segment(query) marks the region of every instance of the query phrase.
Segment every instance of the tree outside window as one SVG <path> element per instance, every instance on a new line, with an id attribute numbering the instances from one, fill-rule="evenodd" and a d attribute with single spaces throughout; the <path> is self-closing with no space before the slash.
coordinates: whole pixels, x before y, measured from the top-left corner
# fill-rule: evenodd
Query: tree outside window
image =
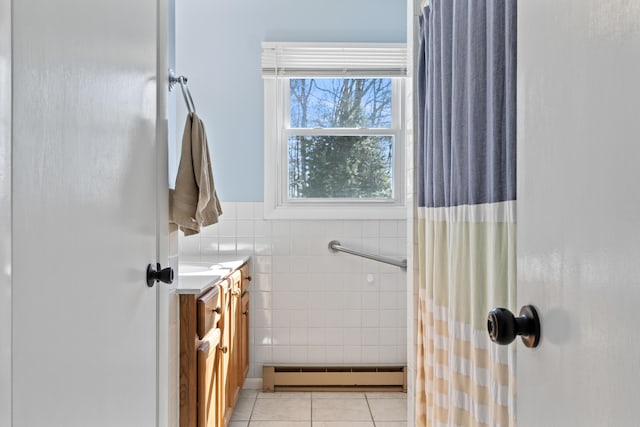
<path id="1" fill-rule="evenodd" d="M 289 84 L 288 169 L 288 196 L 292 199 L 323 198 L 338 198 L 388 200 L 393 198 L 393 173 L 394 137 L 392 129 L 392 78 L 325 79 L 321 78 L 292 79 Z"/>

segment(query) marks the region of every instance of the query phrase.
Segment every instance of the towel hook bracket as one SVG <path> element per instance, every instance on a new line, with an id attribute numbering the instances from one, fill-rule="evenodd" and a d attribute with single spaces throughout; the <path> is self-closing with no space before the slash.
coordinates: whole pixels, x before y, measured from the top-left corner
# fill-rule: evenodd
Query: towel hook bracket
<path id="1" fill-rule="evenodd" d="M 190 92 L 187 86 L 188 79 L 184 76 L 176 76 L 173 70 L 169 69 L 169 91 L 171 92 L 176 84 L 179 84 L 188 110 L 191 113 L 195 113 L 196 111 L 194 102 Z"/>
<path id="2" fill-rule="evenodd" d="M 169 91 L 171 92 L 176 84 L 181 84 L 183 81 L 185 84 L 188 82 L 188 78 L 184 76 L 176 76 L 174 71 L 171 68 L 169 71 Z"/>

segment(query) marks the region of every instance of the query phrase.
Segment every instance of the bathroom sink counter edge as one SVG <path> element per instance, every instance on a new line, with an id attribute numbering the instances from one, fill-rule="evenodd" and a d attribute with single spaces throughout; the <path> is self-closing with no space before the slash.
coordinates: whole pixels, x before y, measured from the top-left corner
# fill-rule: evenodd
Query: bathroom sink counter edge
<path id="1" fill-rule="evenodd" d="M 177 283 L 175 289 L 176 294 L 199 294 L 213 285 L 226 277 L 245 263 L 249 261 L 250 256 L 246 256 L 238 255 L 239 256 L 219 257 L 212 257 L 210 261 L 190 261 L 180 262 L 178 268 Z"/>

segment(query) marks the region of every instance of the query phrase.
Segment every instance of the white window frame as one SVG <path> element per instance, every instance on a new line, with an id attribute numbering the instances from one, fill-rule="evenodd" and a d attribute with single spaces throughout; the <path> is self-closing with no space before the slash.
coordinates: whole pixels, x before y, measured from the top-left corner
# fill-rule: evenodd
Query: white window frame
<path id="1" fill-rule="evenodd" d="M 265 217 L 271 219 L 406 219 L 405 162 L 405 82 L 403 77 L 374 74 L 366 77 L 366 69 L 356 74 L 331 75 L 334 71 L 318 74 L 317 70 L 311 69 L 298 69 L 291 75 L 280 75 L 264 78 L 264 171 L 265 175 L 264 188 L 264 199 Z M 386 200 L 332 198 L 328 199 L 319 198 L 289 199 L 288 140 L 290 135 L 385 135 L 393 136 L 393 198 Z M 319 78 L 321 77 L 338 78 L 392 78 L 392 117 L 391 128 L 378 129 L 360 128 L 353 129 L 337 128 L 292 129 L 287 126 L 290 122 L 290 78 Z M 264 43 L 263 47 L 282 46 L 310 47 L 312 49 L 319 44 L 288 43 L 284 44 Z M 354 46 L 345 44 L 330 44 L 331 47 L 342 46 Z"/>

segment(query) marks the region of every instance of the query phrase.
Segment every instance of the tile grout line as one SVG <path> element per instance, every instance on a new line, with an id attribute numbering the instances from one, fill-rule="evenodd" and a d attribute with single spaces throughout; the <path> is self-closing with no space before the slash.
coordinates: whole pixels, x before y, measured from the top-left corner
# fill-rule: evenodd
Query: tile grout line
<path id="1" fill-rule="evenodd" d="M 255 408 L 256 402 L 257 404 L 258 393 L 256 393 L 256 395 L 254 399 L 249 417 L 249 419 L 247 423 L 247 427 L 249 427 L 251 423 L 253 415 L 253 412 Z"/>
<path id="2" fill-rule="evenodd" d="M 366 391 L 364 394 L 367 405 L 371 419 L 372 423 L 373 423 L 374 427 L 376 427 L 376 422 L 373 415 L 369 401 L 369 399 L 366 393 Z"/>

